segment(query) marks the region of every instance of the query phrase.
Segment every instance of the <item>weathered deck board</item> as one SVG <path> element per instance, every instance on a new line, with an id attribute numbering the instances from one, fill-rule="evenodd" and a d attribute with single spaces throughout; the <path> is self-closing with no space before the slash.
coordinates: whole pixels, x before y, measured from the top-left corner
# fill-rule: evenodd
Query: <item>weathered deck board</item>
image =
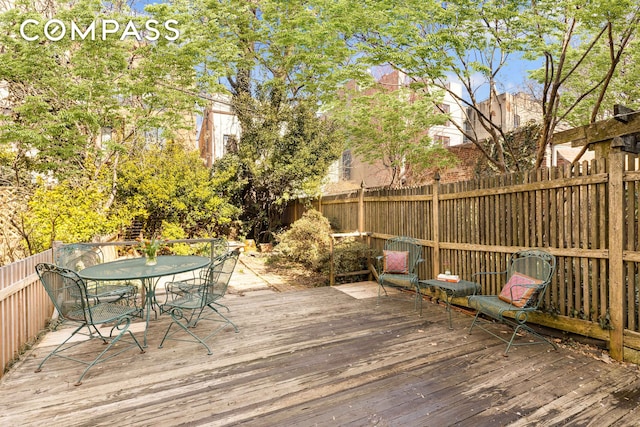
<path id="1" fill-rule="evenodd" d="M 80 387 L 72 386 L 81 370 L 81 366 L 55 357 L 37 374 L 33 370 L 51 347 L 36 347 L 32 354 L 16 365 L 0 382 L 0 425 L 244 425 L 250 426 L 373 425 L 383 426 L 504 425 L 639 425 L 640 374 L 636 368 L 615 363 L 608 364 L 565 348 L 555 351 L 544 345 L 516 348 L 503 358 L 503 344 L 482 331 L 466 334 L 472 318 L 459 312 L 453 312 L 454 331 L 448 330 L 445 308 L 425 301 L 424 317 L 419 317 L 413 310 L 413 296 L 403 294 L 383 299 L 378 307 L 375 298 L 366 298 L 356 290 L 349 295 L 333 287 L 280 293 L 232 296 L 225 299 L 241 332 L 236 335 L 230 327 L 211 340 L 214 355 L 208 357 L 205 350 L 194 343 L 170 341 L 161 349 L 156 348 L 169 321 L 165 316 L 150 324 L 149 347 L 144 355 L 133 350 L 91 370 Z M 90 352 L 96 342 L 78 347 Z"/>

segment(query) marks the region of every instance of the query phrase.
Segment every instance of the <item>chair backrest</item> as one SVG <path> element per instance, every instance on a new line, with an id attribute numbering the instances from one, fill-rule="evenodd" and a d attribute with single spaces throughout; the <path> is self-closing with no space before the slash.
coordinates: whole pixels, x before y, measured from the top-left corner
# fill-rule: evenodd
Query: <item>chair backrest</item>
<path id="1" fill-rule="evenodd" d="M 208 269 L 207 273 L 206 288 L 207 300 L 212 299 L 218 299 L 224 296 L 227 290 L 229 282 L 236 265 L 239 255 L 239 250 L 235 250 L 224 255 L 216 261 L 212 262 Z"/>
<path id="2" fill-rule="evenodd" d="M 76 244 L 69 244 L 56 249 L 55 254 L 55 265 L 75 271 L 79 271 L 87 267 L 103 263 L 103 255 L 101 250 L 99 247 L 80 243 Z"/>
<path id="3" fill-rule="evenodd" d="M 217 238 L 210 241 L 211 249 L 211 254 L 210 254 L 212 261 L 219 258 L 227 253 L 229 248 L 229 245 L 226 239 L 222 238 Z"/>
<path id="4" fill-rule="evenodd" d="M 387 251 L 408 252 L 408 274 L 415 274 L 416 266 L 422 255 L 422 247 L 417 239 L 403 236 L 395 237 L 386 241 L 384 246 L 384 250 Z"/>
<path id="5" fill-rule="evenodd" d="M 540 282 L 535 293 L 528 301 L 527 306 L 528 307 L 537 309 L 542 301 L 547 288 L 556 269 L 556 260 L 555 256 L 545 251 L 534 249 L 517 252 L 511 255 L 508 266 L 507 273 L 507 282 L 516 272 L 530 277 Z"/>
<path id="6" fill-rule="evenodd" d="M 56 265 L 45 263 L 39 263 L 35 268 L 38 275 L 46 291 L 54 305 L 60 317 L 64 320 L 87 323 L 90 319 L 87 318 L 90 305 L 87 297 L 86 284 L 74 271 Z"/>

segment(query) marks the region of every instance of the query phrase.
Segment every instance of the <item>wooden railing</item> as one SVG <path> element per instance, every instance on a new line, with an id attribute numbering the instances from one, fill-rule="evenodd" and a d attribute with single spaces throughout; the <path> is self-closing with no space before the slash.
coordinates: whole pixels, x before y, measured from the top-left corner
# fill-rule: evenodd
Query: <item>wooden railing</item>
<path id="1" fill-rule="evenodd" d="M 51 262 L 53 258 L 52 249 L 5 266 L 0 267 L 0 367 L 0 377 L 26 345 L 29 345 L 45 326 L 53 311 L 53 306 L 35 272 L 35 265 L 41 262 Z"/>

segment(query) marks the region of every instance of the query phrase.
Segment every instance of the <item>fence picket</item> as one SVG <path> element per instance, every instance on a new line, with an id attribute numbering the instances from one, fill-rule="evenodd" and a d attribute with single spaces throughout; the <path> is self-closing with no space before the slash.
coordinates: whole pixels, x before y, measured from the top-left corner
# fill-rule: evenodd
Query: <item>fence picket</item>
<path id="1" fill-rule="evenodd" d="M 556 255 L 559 267 L 545 298 L 544 309 L 550 316 L 549 324 L 557 323 L 562 327 L 570 319 L 606 326 L 605 317 L 609 308 L 609 236 L 608 199 L 609 167 L 606 159 L 598 159 L 575 166 L 543 168 L 530 172 L 480 178 L 469 182 L 440 184 L 436 193 L 432 184 L 405 190 L 385 189 L 363 190 L 365 231 L 372 233 L 372 245 L 381 247 L 384 239 L 391 235 L 406 234 L 421 240 L 425 248 L 426 265 L 421 270 L 428 275 L 447 267 L 467 280 L 476 271 L 499 271 L 504 269 L 508 253 L 527 247 L 545 248 Z M 625 302 L 623 307 L 611 308 L 625 313 L 625 328 L 640 334 L 640 307 L 636 297 L 639 293 L 640 229 L 637 212 L 640 208 L 640 176 L 637 157 L 633 156 L 626 161 L 624 180 L 625 184 L 624 260 Z M 355 194 L 349 201 L 336 199 L 331 205 L 327 196 L 323 200 L 323 213 L 327 216 L 340 216 L 345 224 L 349 222 L 350 203 L 355 204 L 358 198 Z M 484 293 L 497 293 L 502 285 L 494 276 L 482 283 Z M 586 325 L 576 327 L 579 331 L 591 330 Z M 608 331 L 594 333 L 600 337 L 607 336 Z M 292 222 L 297 218 L 288 218 L 284 222 Z M 288 213 L 301 210 L 289 208 Z M 435 223 L 433 211 L 438 212 Z"/>

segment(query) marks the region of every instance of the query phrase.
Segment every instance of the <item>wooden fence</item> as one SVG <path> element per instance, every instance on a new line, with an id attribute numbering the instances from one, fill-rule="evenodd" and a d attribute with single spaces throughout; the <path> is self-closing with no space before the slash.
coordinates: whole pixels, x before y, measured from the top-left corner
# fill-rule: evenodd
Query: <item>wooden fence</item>
<path id="1" fill-rule="evenodd" d="M 1 344 L 0 359 L 0 376 L 25 346 L 33 340 L 46 325 L 53 312 L 53 306 L 35 272 L 35 265 L 41 262 L 52 262 L 53 256 L 53 250 L 49 250 L 0 268 L 0 340 Z"/>
<path id="2" fill-rule="evenodd" d="M 543 325 L 607 341 L 615 358 L 640 362 L 640 310 L 639 303 L 640 227 L 638 223 L 640 204 L 640 173 L 635 156 L 618 156 L 619 161 L 612 169 L 606 159 L 584 163 L 578 168 L 560 167 L 494 177 L 473 181 L 398 189 L 370 189 L 324 197 L 311 203 L 343 231 L 370 232 L 374 247 L 381 249 L 385 239 L 397 235 L 411 236 L 421 241 L 426 262 L 421 265 L 420 278 L 430 278 L 447 269 L 468 280 L 475 271 L 505 271 L 508 254 L 527 248 L 543 248 L 557 256 L 558 265 L 541 314 L 533 316 L 532 320 Z M 285 222 L 292 222 L 304 212 L 303 203 L 286 210 Z M 486 280 L 482 285 L 484 294 L 497 294 L 501 284 L 494 280 Z"/>

